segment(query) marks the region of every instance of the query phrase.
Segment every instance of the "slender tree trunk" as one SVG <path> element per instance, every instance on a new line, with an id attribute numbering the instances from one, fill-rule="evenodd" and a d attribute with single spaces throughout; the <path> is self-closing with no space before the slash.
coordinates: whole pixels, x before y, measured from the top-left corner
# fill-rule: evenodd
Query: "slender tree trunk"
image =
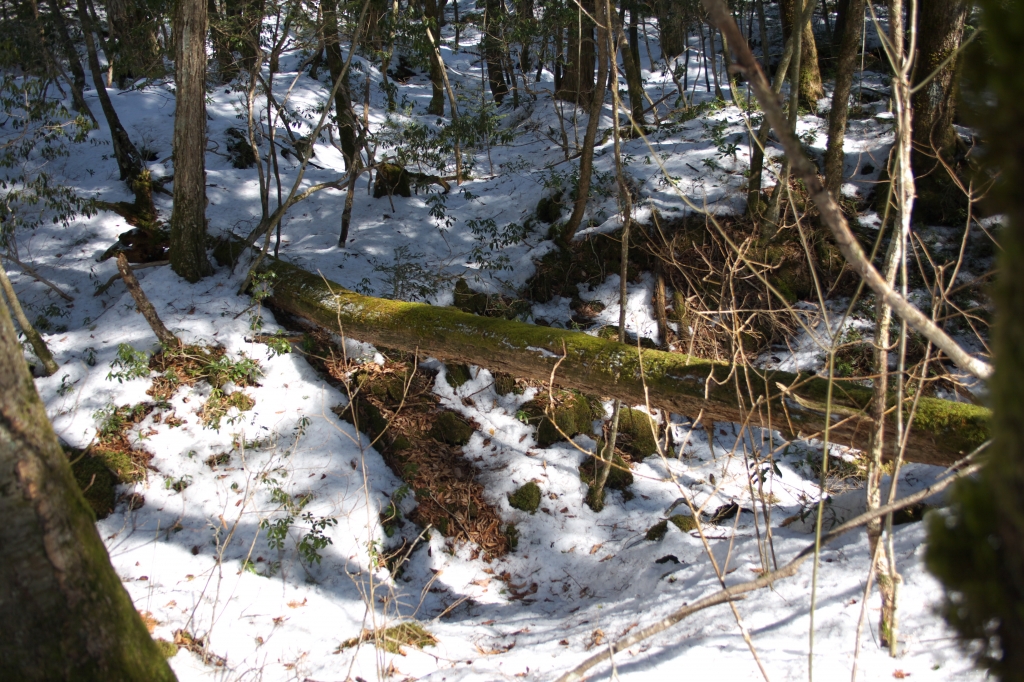
<path id="1" fill-rule="evenodd" d="M 216 0 L 208 0 L 208 19 L 210 27 L 210 35 L 214 53 L 218 66 L 217 72 L 222 83 L 227 83 L 238 75 L 238 65 L 235 61 L 230 42 L 229 27 L 218 9 Z M 315 77 L 311 69 L 311 77 Z"/>
<path id="2" fill-rule="evenodd" d="M 608 27 L 606 23 L 597 27 L 598 58 L 597 77 L 592 93 L 587 127 L 581 152 L 579 180 L 573 212 L 563 231 L 562 242 L 567 245 L 572 239 L 582 222 L 588 201 L 593 167 L 594 150 L 597 130 L 604 102 L 605 88 L 608 78 L 609 64 L 611 56 L 608 50 L 607 33 Z M 597 4 L 601 4 L 605 0 L 597 0 Z M 613 116 L 618 116 L 617 112 L 613 112 Z"/>
<path id="3" fill-rule="evenodd" d="M 205 97 L 207 14 L 207 4 L 205 0 L 177 0 L 174 19 L 176 103 L 173 148 L 175 174 L 169 257 L 172 269 L 188 281 L 195 282 L 213 272 L 206 254 L 205 183 L 206 120 Z"/>
<path id="4" fill-rule="evenodd" d="M 812 28 L 812 21 L 808 20 L 802 27 L 800 66 L 800 101 L 811 110 L 815 110 L 817 106 L 817 101 L 823 97 L 824 93 L 816 45 Z M 788 38 L 795 22 L 794 17 L 798 2 L 805 2 L 816 3 L 818 0 L 780 0 L 779 6 L 781 14 L 784 40 Z"/>
<path id="5" fill-rule="evenodd" d="M 59 2 L 52 0 L 50 4 L 51 13 L 61 49 L 68 63 L 72 78 L 70 83 L 75 109 L 97 124 L 97 120 L 84 98 L 84 93 L 86 81 L 85 76 L 78 53 L 68 31 L 67 23 Z"/>
<path id="6" fill-rule="evenodd" d="M 428 57 L 430 78 L 432 86 L 432 96 L 427 109 L 428 115 L 443 116 L 445 95 L 443 65 L 437 55 L 440 45 L 434 43 L 434 39 L 429 39 L 431 47 Z M 436 34 L 438 40 L 440 40 L 440 26 L 442 22 L 441 9 L 438 4 L 437 0 L 422 0 L 424 16 L 424 21 L 433 20 L 436 28 L 433 32 L 428 31 L 428 35 Z"/>
<path id="7" fill-rule="evenodd" d="M 37 357 L 43 363 L 43 372 L 45 376 L 50 376 L 57 372 L 59 368 L 45 342 L 26 316 L 17 297 L 14 289 L 4 269 L 0 266 L 0 287 L 14 316 Z"/>
<path id="8" fill-rule="evenodd" d="M 323 6 L 324 28 L 324 40 L 328 65 L 333 82 L 340 82 L 335 97 L 335 106 L 338 125 L 337 130 L 344 158 L 346 170 L 352 168 L 357 152 L 357 122 L 352 107 L 347 75 L 342 79 L 345 61 L 342 56 L 340 41 L 340 28 L 338 19 L 337 0 L 326 0 Z"/>
<path id="9" fill-rule="evenodd" d="M 142 157 L 124 129 L 114 108 L 102 78 L 95 42 L 93 36 L 93 26 L 84 0 L 78 0 L 78 11 L 86 46 L 89 67 L 105 119 L 110 130 L 113 150 L 118 166 L 121 180 L 125 181 L 135 196 L 135 206 L 140 218 L 148 222 L 155 220 L 156 212 L 152 200 L 149 172 L 144 168 Z"/>
<path id="10" fill-rule="evenodd" d="M 828 140 L 824 163 L 826 188 L 839 200 L 843 176 L 844 157 L 843 146 L 849 110 L 849 100 L 856 63 L 864 11 L 865 0 L 846 0 L 843 10 L 851 16 L 844 17 L 843 26 L 844 33 L 840 36 L 836 79 L 831 108 L 829 114 Z"/>
<path id="11" fill-rule="evenodd" d="M 578 7 L 577 18 L 571 22 L 568 28 L 567 54 L 560 89 L 556 91 L 556 98 L 582 105 L 589 101 L 595 91 L 594 68 L 594 26 L 590 18 Z M 593 17 L 594 0 L 583 0 L 583 6 Z M 607 84 L 598 82 L 596 87 L 603 92 Z"/>
<path id="12" fill-rule="evenodd" d="M 645 102 L 642 76 L 639 64 L 639 60 L 633 51 L 628 41 L 621 22 L 613 15 L 614 25 L 613 29 L 616 43 L 622 56 L 626 78 L 632 118 L 637 125 L 644 126 L 646 123 L 644 114 Z M 635 31 L 635 24 L 630 29 Z"/>
<path id="13" fill-rule="evenodd" d="M 149 634 L 112 566 L 94 524 L 96 519 L 78 489 L 22 357 L 8 308 L 0 301 L 0 516 L 0 546 L 5 554 L 0 564 L 0 653 L 5 680 L 107 682 L 111 680 L 175 681 L 175 676 Z"/>
<path id="14" fill-rule="evenodd" d="M 499 106 L 509 91 L 508 85 L 505 80 L 501 64 L 502 60 L 502 48 L 500 40 L 496 34 L 499 23 L 499 3 L 495 0 L 487 0 L 484 9 L 484 22 L 481 34 L 481 53 L 486 64 L 488 80 L 493 99 Z"/>

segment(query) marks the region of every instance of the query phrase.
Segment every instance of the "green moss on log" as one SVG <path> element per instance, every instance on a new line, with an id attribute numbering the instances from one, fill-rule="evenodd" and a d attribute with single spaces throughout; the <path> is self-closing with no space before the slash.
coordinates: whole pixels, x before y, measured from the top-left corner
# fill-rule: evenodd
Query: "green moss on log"
<path id="1" fill-rule="evenodd" d="M 454 360 L 545 382 L 550 380 L 555 363 L 559 362 L 554 381 L 588 393 L 619 398 L 630 404 L 643 404 L 648 398 L 675 413 L 695 416 L 703 410 L 705 420 L 743 422 L 745 415 L 730 379 L 733 366 L 677 353 L 647 350 L 638 355 L 637 348 L 575 332 L 498 318 L 470 315 L 454 309 L 361 296 L 290 264 L 267 257 L 264 267 L 278 275 L 268 305 L 335 331 L 340 322 L 346 335 L 385 347 L 428 353 L 442 360 Z M 990 412 L 987 408 L 921 397 L 907 449 L 909 461 L 947 466 L 988 439 Z M 827 382 L 813 375 L 751 370 L 758 376 L 744 387 L 743 406 L 761 399 L 760 415 L 771 411 L 772 425 L 787 437 L 816 437 L 824 426 Z M 833 425 L 830 435 L 834 442 L 866 449 L 872 424 L 866 408 L 871 398 L 871 389 L 846 381 L 836 381 L 833 399 Z M 236 243 L 223 242 L 214 253 L 223 262 L 232 262 L 241 249 Z"/>
<path id="2" fill-rule="evenodd" d="M 678 514 L 666 519 L 662 520 L 650 528 L 645 536 L 648 541 L 660 542 L 666 536 L 669 521 L 682 532 L 687 533 L 696 529 L 697 525 L 693 516 Z"/>

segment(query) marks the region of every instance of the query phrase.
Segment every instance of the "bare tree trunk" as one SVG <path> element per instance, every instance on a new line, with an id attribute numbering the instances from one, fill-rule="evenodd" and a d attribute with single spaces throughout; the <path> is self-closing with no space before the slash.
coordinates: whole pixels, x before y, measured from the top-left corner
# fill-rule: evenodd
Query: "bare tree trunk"
<path id="1" fill-rule="evenodd" d="M 605 89 L 608 78 L 609 64 L 611 56 L 608 52 L 606 35 L 608 26 L 597 26 L 598 60 L 597 79 L 593 89 L 587 127 L 581 152 L 579 182 L 573 211 L 567 224 L 563 229 L 562 240 L 564 244 L 568 244 L 581 224 L 587 206 L 592 175 L 594 150 L 597 130 L 604 102 Z M 617 117 L 618 113 L 613 111 L 613 116 Z"/>
<path id="2" fill-rule="evenodd" d="M 642 126 L 646 124 L 644 113 L 645 105 L 644 91 L 641 72 L 638 59 L 631 48 L 620 21 L 612 14 L 614 40 L 622 57 L 630 104 L 631 115 L 635 124 Z M 631 11 L 631 16 L 635 13 L 635 9 Z M 603 0 L 597 0 L 599 4 Z"/>
<path id="3" fill-rule="evenodd" d="M 444 88 L 444 66 L 438 56 L 440 46 L 430 36 L 435 32 L 438 40 L 440 40 L 440 27 L 443 21 L 442 9 L 436 0 L 422 0 L 424 16 L 424 24 L 427 29 L 428 39 L 431 44 L 430 54 L 428 55 L 430 79 L 432 86 L 432 96 L 427 109 L 428 115 L 443 116 L 445 95 Z M 426 20 L 433 20 L 435 25 L 435 31 L 431 32 Z"/>
<path id="4" fill-rule="evenodd" d="M 84 0 L 77 0 L 79 17 L 81 22 L 87 51 L 88 63 L 104 116 L 110 130 L 114 155 L 118 165 L 121 180 L 127 183 L 135 196 L 135 206 L 141 217 L 149 222 L 156 219 L 156 211 L 153 205 L 148 171 L 144 169 L 142 157 L 123 127 L 113 106 L 102 78 L 95 42 L 93 36 L 93 26 Z"/>
<path id="5" fill-rule="evenodd" d="M 341 78 L 345 62 L 342 56 L 340 44 L 340 28 L 338 20 L 337 0 L 326 0 L 323 6 L 324 28 L 324 38 L 327 60 L 332 80 L 340 83 L 335 96 L 335 106 L 338 125 L 338 132 L 346 169 L 352 169 L 357 152 L 357 124 L 355 115 L 352 109 L 351 96 L 347 76 Z"/>
<path id="6" fill-rule="evenodd" d="M 51 0 L 50 5 L 51 15 L 53 19 L 60 46 L 68 63 L 72 76 L 70 85 L 72 92 L 75 109 L 89 118 L 96 124 L 97 120 L 85 101 L 84 92 L 86 82 L 84 73 L 78 53 L 70 37 L 64 15 L 60 3 L 56 0 Z"/>
<path id="7" fill-rule="evenodd" d="M 863 18 L 865 0 L 846 0 L 844 7 L 849 16 L 844 17 L 843 26 L 843 33 L 840 39 L 836 79 L 829 117 L 828 140 L 824 163 L 826 189 L 838 199 L 843 179 L 844 154 L 843 146 L 849 110 L 849 99 L 857 56 Z"/>
<path id="8" fill-rule="evenodd" d="M 663 56 L 667 59 L 680 55 L 686 50 L 687 26 L 687 14 L 684 3 L 674 0 L 655 0 L 653 9 L 658 20 L 658 26 L 660 33 L 660 44 Z"/>
<path id="9" fill-rule="evenodd" d="M 590 100 L 592 93 L 599 89 L 603 93 L 607 83 L 601 83 L 599 76 L 595 89 L 594 70 L 594 24 L 582 9 L 577 8 L 577 18 L 569 24 L 568 31 L 567 52 L 560 87 L 556 92 L 556 98 L 582 105 Z M 594 0 L 584 0 L 582 6 L 592 15 Z"/>
<path id="10" fill-rule="evenodd" d="M 505 80 L 501 64 L 502 60 L 501 52 L 502 48 L 499 37 L 495 35 L 498 29 L 500 6 L 496 0 L 486 0 L 484 11 L 484 22 L 481 34 L 481 53 L 486 64 L 488 80 L 493 99 L 499 106 L 509 91 L 508 85 Z"/>
<path id="11" fill-rule="evenodd" d="M 824 93 L 816 45 L 812 28 L 812 21 L 803 22 L 802 29 L 800 63 L 800 102 L 812 110 L 817 108 L 817 101 L 823 97 Z M 779 4 L 781 13 L 784 39 L 788 39 L 795 21 L 794 17 L 798 2 L 810 2 L 814 4 L 818 0 L 780 0 Z"/>
<path id="12" fill-rule="evenodd" d="M 205 183 L 206 122 L 205 96 L 207 15 L 206 0 L 177 0 L 174 18 L 176 103 L 173 146 L 175 176 L 169 257 L 173 271 L 192 283 L 213 272 L 206 254 Z"/>
<path id="13" fill-rule="evenodd" d="M 0 516 L 0 545 L 5 553 L 0 566 L 0 652 L 5 679 L 47 682 L 55 680 L 107 682 L 111 680 L 149 680 L 160 682 L 176 680 L 172 671 L 149 634 L 112 566 L 94 524 L 94 515 L 78 489 L 22 357 L 8 308 L 0 302 Z"/>
<path id="14" fill-rule="evenodd" d="M 147 10 L 147 3 L 128 0 L 106 0 L 107 18 L 112 40 L 116 45 L 114 53 L 107 55 L 113 66 L 114 79 L 120 88 L 126 87 L 133 81 L 141 77 L 157 75 L 162 69 L 159 44 L 156 37 L 156 22 Z"/>
<path id="15" fill-rule="evenodd" d="M 167 329 L 146 296 L 132 270 L 124 253 L 119 253 L 116 260 L 119 272 L 129 292 L 133 298 L 139 311 L 143 316 L 161 343 L 167 347 L 175 347 L 181 344 L 179 339 Z"/>
<path id="16" fill-rule="evenodd" d="M 43 371 L 46 376 L 50 376 L 57 372 L 59 368 L 52 356 L 44 340 L 28 319 L 23 310 L 5 270 L 0 266 L 0 286 L 17 321 L 37 357 L 43 364 Z"/>

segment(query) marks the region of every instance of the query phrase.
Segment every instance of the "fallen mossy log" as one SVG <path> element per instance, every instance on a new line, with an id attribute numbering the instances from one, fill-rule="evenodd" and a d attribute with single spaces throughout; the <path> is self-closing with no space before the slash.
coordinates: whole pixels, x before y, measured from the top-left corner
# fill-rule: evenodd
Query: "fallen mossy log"
<path id="1" fill-rule="evenodd" d="M 825 423 L 828 381 L 814 375 L 760 370 L 655 350 L 645 350 L 577 332 L 464 313 L 458 309 L 374 298 L 356 294 L 320 275 L 267 256 L 260 268 L 275 273 L 273 292 L 266 302 L 272 307 L 350 337 L 373 344 L 479 366 L 533 380 L 548 381 L 554 372 L 555 384 L 597 395 L 618 398 L 633 404 L 645 404 L 648 394 L 651 405 L 692 417 L 703 413 L 703 420 L 736 422 L 772 428 L 789 438 L 821 438 Z M 975 405 L 922 397 L 918 403 L 906 454 L 907 461 L 948 466 L 989 438 L 990 410 Z M 848 381 L 834 381 L 829 441 L 863 450 L 868 447 L 872 421 L 866 409 L 871 397 L 871 389 Z M 222 243 L 214 253 L 221 264 L 236 262 L 242 243 Z"/>

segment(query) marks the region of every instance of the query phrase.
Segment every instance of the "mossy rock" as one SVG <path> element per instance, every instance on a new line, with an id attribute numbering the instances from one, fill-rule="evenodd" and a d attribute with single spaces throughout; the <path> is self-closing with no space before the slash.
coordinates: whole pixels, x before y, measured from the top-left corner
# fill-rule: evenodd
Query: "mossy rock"
<path id="1" fill-rule="evenodd" d="M 374 186 L 374 198 L 381 198 L 385 196 L 397 195 L 410 198 L 412 194 L 409 175 L 403 167 L 396 164 L 383 163 L 377 165 L 377 174 Z"/>
<path id="2" fill-rule="evenodd" d="M 437 440 L 456 446 L 465 445 L 470 439 L 474 431 L 473 427 L 456 413 L 451 411 L 444 411 L 438 416 L 428 434 Z"/>
<path id="3" fill-rule="evenodd" d="M 538 203 L 536 210 L 536 218 L 540 221 L 550 225 L 560 218 L 562 211 L 562 204 L 558 197 L 544 197 Z"/>
<path id="4" fill-rule="evenodd" d="M 454 306 L 465 312 L 478 315 L 484 315 L 488 308 L 489 302 L 489 298 L 486 294 L 473 291 L 464 278 L 459 278 L 455 285 L 454 294 Z"/>
<path id="5" fill-rule="evenodd" d="M 612 460 L 613 464 L 609 472 L 605 487 L 609 489 L 624 491 L 635 481 L 629 465 L 619 454 L 615 453 Z M 603 463 L 595 457 L 591 457 L 579 467 L 580 480 L 591 486 L 596 480 L 598 472 Z M 599 440 L 596 447 L 599 453 L 604 449 L 604 440 Z"/>
<path id="6" fill-rule="evenodd" d="M 517 386 L 515 376 L 505 373 L 494 373 L 494 388 L 497 394 L 505 396 L 511 393 L 522 394 L 522 389 Z"/>
<path id="7" fill-rule="evenodd" d="M 509 503 L 513 508 L 528 512 L 531 514 L 535 513 L 539 506 L 541 499 L 541 491 L 539 487 L 536 483 L 531 481 L 518 488 L 516 491 L 508 496 Z"/>
<path id="8" fill-rule="evenodd" d="M 562 433 L 571 438 L 580 433 L 592 433 L 592 421 L 599 415 L 595 407 L 585 395 L 574 391 L 560 393 L 553 411 L 553 421 L 545 412 L 549 402 L 545 396 L 538 397 L 525 405 L 524 409 L 529 416 L 529 423 L 537 425 L 537 443 L 539 447 L 546 447 L 564 440 Z"/>
<path id="9" fill-rule="evenodd" d="M 66 453 L 71 464 L 74 477 L 87 502 L 94 512 L 97 519 L 104 519 L 113 511 L 116 501 L 115 487 L 118 483 L 117 479 L 102 459 L 90 455 L 78 449 L 68 448 Z"/>
<path id="10" fill-rule="evenodd" d="M 659 542 L 666 536 L 669 521 L 682 532 L 687 533 L 698 528 L 695 520 L 692 516 L 686 515 L 678 514 L 666 519 L 662 520 L 650 528 L 645 536 L 648 541 Z"/>
<path id="11" fill-rule="evenodd" d="M 453 389 L 457 389 L 472 379 L 471 378 L 470 368 L 466 365 L 460 364 L 446 364 L 446 378 L 448 383 Z"/>
<path id="12" fill-rule="evenodd" d="M 657 439 L 658 427 L 657 423 L 651 420 L 645 412 L 631 408 L 621 407 L 619 414 L 618 430 L 620 437 L 624 437 L 619 445 L 628 453 L 638 459 L 643 459 L 658 452 Z"/>

